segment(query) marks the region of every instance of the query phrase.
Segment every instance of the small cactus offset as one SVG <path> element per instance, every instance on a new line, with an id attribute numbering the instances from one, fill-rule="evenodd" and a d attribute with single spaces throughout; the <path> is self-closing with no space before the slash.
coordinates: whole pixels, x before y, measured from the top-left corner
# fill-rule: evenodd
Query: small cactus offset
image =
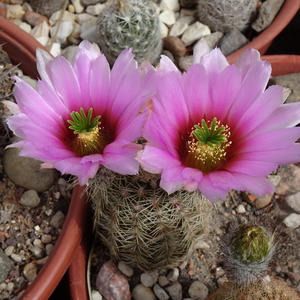
<path id="1" fill-rule="evenodd" d="M 158 187 L 159 177 L 141 170 L 138 175 L 130 176 L 121 175 L 102 169 L 91 182 L 88 189 L 94 211 L 95 228 L 103 243 L 108 247 L 112 259 L 124 261 L 131 266 L 146 271 L 168 267 L 176 266 L 194 250 L 194 246 L 202 236 L 213 204 L 198 192 L 189 193 L 182 191 L 168 195 L 165 191 Z"/>
<path id="2" fill-rule="evenodd" d="M 216 292 L 209 296 L 207 300 L 300 300 L 299 294 L 284 281 L 271 277 L 267 275 L 268 268 L 276 250 L 275 235 L 268 229 L 264 226 L 256 224 L 248 223 L 239 224 L 236 222 L 230 225 L 229 232 L 223 238 L 221 242 L 221 250 L 224 263 L 223 268 L 229 281 L 223 284 Z"/>
<path id="3" fill-rule="evenodd" d="M 125 49 L 132 48 L 135 55 L 135 59 L 140 63 L 144 60 L 147 60 L 153 64 L 157 63 L 162 50 L 162 41 L 160 31 L 158 16 L 155 6 L 152 2 L 145 0 L 114 0 L 107 3 L 106 6 L 98 16 L 99 39 L 98 43 L 101 50 L 105 55 L 110 64 L 112 65 L 119 54 Z"/>
<path id="4" fill-rule="evenodd" d="M 257 11 L 258 0 L 198 0 L 198 14 L 200 22 L 208 26 L 213 32 L 218 31 L 225 33 L 229 32 L 231 29 L 235 28 L 242 32 L 249 28 L 253 20 L 255 19 Z"/>

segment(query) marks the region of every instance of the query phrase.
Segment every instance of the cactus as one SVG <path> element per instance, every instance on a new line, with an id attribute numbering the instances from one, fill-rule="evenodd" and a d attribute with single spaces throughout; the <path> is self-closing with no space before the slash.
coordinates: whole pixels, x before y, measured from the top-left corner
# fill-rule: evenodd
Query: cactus
<path id="1" fill-rule="evenodd" d="M 100 38 L 98 42 L 101 50 L 106 56 L 107 59 L 112 66 L 116 58 L 122 50 L 132 48 L 135 55 L 135 59 L 140 63 L 144 60 L 148 60 L 154 65 L 158 60 L 162 50 L 162 39 L 161 39 L 158 15 L 154 4 L 145 0 L 114 0 L 106 4 L 106 6 L 98 16 L 98 25 Z"/>
<path id="2" fill-rule="evenodd" d="M 67 0 L 57 0 L 53 1 L 45 0 L 30 0 L 28 1 L 32 8 L 34 12 L 38 13 L 45 16 L 50 17 L 53 13 L 62 9 L 66 1 Z"/>
<path id="3" fill-rule="evenodd" d="M 275 236 L 264 226 L 256 224 L 244 223 L 240 225 L 235 221 L 230 227 L 228 232 L 223 238 L 221 242 L 221 250 L 224 263 L 223 267 L 230 282 L 224 283 L 216 292 L 209 296 L 207 300 L 285 300 L 300 299 L 298 293 L 290 287 L 284 281 L 267 276 L 268 267 L 274 255 L 276 249 Z"/>
<path id="4" fill-rule="evenodd" d="M 257 8 L 258 0 L 198 0 L 198 12 L 199 20 L 206 25 L 213 31 L 219 31 L 225 33 L 229 32 L 231 29 L 235 28 L 242 32 L 249 28 L 257 13 Z"/>
<path id="5" fill-rule="evenodd" d="M 198 192 L 190 193 L 186 191 L 180 191 L 169 195 L 158 186 L 159 176 L 142 171 L 138 175 L 126 176 L 117 174 L 102 168 L 94 179 L 90 180 L 88 191 L 94 211 L 95 228 L 102 241 L 108 247 L 112 259 L 124 261 L 131 266 L 145 271 L 176 266 L 192 252 L 196 244 L 202 236 L 213 204 Z"/>

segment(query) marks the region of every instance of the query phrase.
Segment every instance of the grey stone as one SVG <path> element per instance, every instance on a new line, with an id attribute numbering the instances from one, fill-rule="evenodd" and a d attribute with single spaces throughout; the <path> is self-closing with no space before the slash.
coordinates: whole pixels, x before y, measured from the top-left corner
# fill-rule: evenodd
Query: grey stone
<path id="1" fill-rule="evenodd" d="M 41 162 L 31 158 L 19 156 L 19 149 L 15 148 L 10 148 L 5 151 L 3 159 L 3 164 L 4 170 L 8 177 L 16 184 L 24 187 L 30 190 L 34 190 L 38 192 L 43 192 L 49 189 L 53 185 L 55 180 L 57 177 L 57 171 L 53 169 L 40 169 Z"/>
<path id="2" fill-rule="evenodd" d="M 300 226 L 300 214 L 293 213 L 289 215 L 283 220 L 283 222 L 287 227 L 292 228 L 296 228 Z"/>
<path id="3" fill-rule="evenodd" d="M 107 1 L 105 0 L 82 0 L 80 1 L 83 6 L 85 6 L 94 5 L 98 3 L 103 3 Z"/>
<path id="4" fill-rule="evenodd" d="M 284 2 L 284 0 L 268 0 L 264 2 L 263 2 L 259 10 L 257 19 L 251 24 L 252 28 L 258 32 L 260 32 L 269 26 L 272 22 L 276 16 Z"/>
<path id="5" fill-rule="evenodd" d="M 177 268 L 172 269 L 168 274 L 167 277 L 168 280 L 173 281 L 177 281 L 177 280 L 179 276 L 179 269 Z"/>
<path id="6" fill-rule="evenodd" d="M 197 300 L 204 300 L 207 298 L 209 291 L 209 290 L 202 282 L 198 281 L 194 281 L 190 286 L 188 291 L 191 298 Z"/>
<path id="7" fill-rule="evenodd" d="M 29 191 L 25 191 L 21 197 L 20 201 L 21 205 L 32 208 L 37 207 L 40 203 L 40 198 L 35 190 L 27 190 Z"/>
<path id="8" fill-rule="evenodd" d="M 299 86 L 300 78 L 300 73 L 295 73 L 293 74 L 289 74 L 285 75 L 277 76 L 270 78 L 268 85 L 279 85 L 284 87 L 290 90 L 291 91 L 288 97 L 285 102 L 288 103 L 299 102 L 300 100 L 300 84 Z"/>
<path id="9" fill-rule="evenodd" d="M 126 264 L 125 262 L 121 261 L 118 264 L 118 268 L 125 276 L 130 277 L 132 276 L 134 272 L 133 268 Z"/>
<path id="10" fill-rule="evenodd" d="M 167 278 L 166 276 L 160 275 L 158 278 L 158 284 L 162 287 L 164 287 L 170 284 L 170 282 Z"/>
<path id="11" fill-rule="evenodd" d="M 297 193 L 290 195 L 286 197 L 286 202 L 296 213 L 300 213 L 300 192 L 297 192 Z"/>
<path id="12" fill-rule="evenodd" d="M 180 283 L 178 282 L 177 282 L 172 285 L 166 288 L 167 291 L 171 297 L 172 300 L 182 300 L 182 287 Z"/>
<path id="13" fill-rule="evenodd" d="M 12 262 L 11 261 L 1 248 L 0 249 L 0 283 L 4 281 L 7 277 L 10 271 L 12 266 Z"/>
<path id="14" fill-rule="evenodd" d="M 169 298 L 169 296 L 163 288 L 162 288 L 157 284 L 155 284 L 153 290 L 155 294 L 159 300 L 168 300 Z"/>
<path id="15" fill-rule="evenodd" d="M 248 40 L 241 32 L 234 28 L 235 29 L 230 30 L 220 41 L 220 48 L 224 55 L 226 56 L 237 50 L 242 47 L 248 43 Z"/>
<path id="16" fill-rule="evenodd" d="M 156 300 L 156 297 L 151 288 L 147 287 L 146 288 L 143 284 L 139 284 L 135 286 L 132 291 L 132 296 L 134 299 L 135 300 Z"/>
<path id="17" fill-rule="evenodd" d="M 158 273 L 156 272 L 146 272 L 141 274 L 141 278 L 140 279 L 142 284 L 146 287 L 152 287 L 157 281 L 158 277 Z"/>
<path id="18" fill-rule="evenodd" d="M 63 213 L 60 211 L 58 211 L 52 218 L 50 221 L 50 226 L 51 226 L 57 229 L 62 227 L 65 217 Z"/>

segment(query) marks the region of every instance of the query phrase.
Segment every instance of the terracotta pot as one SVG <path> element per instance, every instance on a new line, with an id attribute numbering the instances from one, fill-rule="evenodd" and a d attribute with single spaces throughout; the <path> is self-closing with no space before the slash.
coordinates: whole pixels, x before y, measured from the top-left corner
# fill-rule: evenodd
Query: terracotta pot
<path id="1" fill-rule="evenodd" d="M 90 230 L 83 238 L 80 245 L 77 249 L 72 262 L 68 270 L 69 281 L 70 285 L 71 299 L 74 300 L 89 300 L 87 282 L 87 263 L 92 241 L 91 234 Z M 276 76 L 300 72 L 300 56 L 294 55 L 270 55 L 266 56 L 262 56 L 261 59 L 269 61 L 272 65 L 272 76 Z"/>
<path id="2" fill-rule="evenodd" d="M 86 197 L 84 193 L 84 187 L 76 186 L 73 190 L 71 200 L 66 218 L 60 235 L 46 263 L 40 271 L 37 277 L 28 287 L 20 298 L 22 300 L 45 300 L 49 298 L 57 286 L 71 263 L 74 254 L 80 243 L 87 224 L 87 219 L 89 212 L 89 207 L 86 203 Z M 36 61 L 35 52 L 38 47 L 46 51 L 48 50 L 40 44 L 31 36 L 17 26 L 6 19 L 0 16 L 0 42 L 14 64 L 22 63 L 19 66 L 25 74 L 35 78 L 39 77 L 36 67 Z"/>
<path id="3" fill-rule="evenodd" d="M 46 51 L 48 50 L 37 41 L 37 40 L 13 23 L 1 16 L 0 17 L 0 44 L 2 44 L 3 49 L 8 53 L 11 60 L 14 65 L 21 63 L 19 67 L 20 67 L 25 74 L 35 79 L 40 76 L 39 75 L 36 68 L 36 55 L 35 53 L 37 48 L 41 48 Z"/>
<path id="4" fill-rule="evenodd" d="M 230 63 L 234 63 L 246 49 L 251 48 L 258 50 L 262 56 L 266 52 L 269 47 L 274 39 L 290 22 L 298 11 L 300 7 L 300 0 L 285 0 L 284 4 L 276 17 L 270 25 L 270 26 L 263 31 L 255 38 L 250 42 L 243 47 L 228 56 L 227 55 L 227 59 Z"/>

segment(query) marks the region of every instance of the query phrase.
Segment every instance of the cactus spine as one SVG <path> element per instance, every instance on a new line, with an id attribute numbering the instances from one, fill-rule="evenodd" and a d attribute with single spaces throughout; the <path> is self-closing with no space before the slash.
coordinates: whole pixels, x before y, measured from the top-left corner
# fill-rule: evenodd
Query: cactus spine
<path id="1" fill-rule="evenodd" d="M 170 195 L 158 187 L 159 177 L 141 170 L 138 175 L 130 176 L 124 176 L 102 169 L 90 183 L 89 192 L 95 214 L 94 218 L 96 231 L 109 250 L 112 258 L 116 260 L 121 259 L 131 266 L 146 271 L 178 265 L 193 249 L 196 242 L 200 239 L 206 224 L 212 204 L 198 192 L 191 193 L 180 191 Z"/>
<path id="2" fill-rule="evenodd" d="M 111 65 L 112 65 L 119 54 L 125 49 L 132 48 L 135 55 L 135 59 L 140 63 L 144 60 L 148 60 L 154 65 L 158 60 L 162 50 L 162 44 L 158 16 L 155 5 L 149 1 L 143 0 L 114 0 L 106 4 L 106 6 L 98 16 L 98 25 L 100 38 L 98 43 L 101 50 L 105 55 Z"/>
<path id="3" fill-rule="evenodd" d="M 248 223 L 241 224 L 233 223 L 230 227 L 228 232 L 222 240 L 221 247 L 222 257 L 224 261 L 223 269 L 225 270 L 229 282 L 224 283 L 216 292 L 209 296 L 207 300 L 293 300 L 291 299 L 299 300 L 300 298 L 298 293 L 290 287 L 283 281 L 267 276 L 268 267 L 274 255 L 276 249 L 275 236 L 265 227 L 261 225 Z"/>

